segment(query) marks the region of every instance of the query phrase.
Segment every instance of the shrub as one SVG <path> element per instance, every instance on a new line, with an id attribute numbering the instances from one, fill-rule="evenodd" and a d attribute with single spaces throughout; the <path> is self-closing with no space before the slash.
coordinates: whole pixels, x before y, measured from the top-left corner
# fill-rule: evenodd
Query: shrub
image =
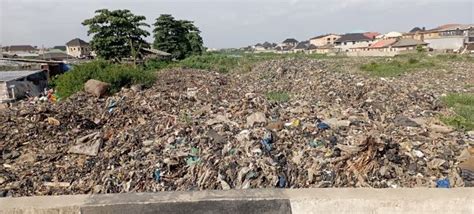
<path id="1" fill-rule="evenodd" d="M 152 85 L 155 81 L 155 74 L 150 71 L 145 71 L 129 65 L 112 64 L 105 61 L 100 61 L 100 60 L 73 66 L 72 70 L 56 78 L 53 83 L 56 87 L 57 92 L 60 97 L 67 97 L 83 89 L 83 86 L 86 81 L 90 79 L 95 79 L 112 84 L 111 85 L 110 92 L 116 92 L 122 87 L 134 84 L 143 84 L 146 86 Z"/>

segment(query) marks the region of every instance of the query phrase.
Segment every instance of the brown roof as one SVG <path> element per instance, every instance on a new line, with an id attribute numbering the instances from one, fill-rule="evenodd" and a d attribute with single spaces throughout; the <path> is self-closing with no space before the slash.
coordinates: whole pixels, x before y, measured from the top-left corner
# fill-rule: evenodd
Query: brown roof
<path id="1" fill-rule="evenodd" d="M 369 48 L 384 48 L 389 46 L 397 42 L 397 39 L 384 39 L 386 40 L 381 40 L 371 45 Z"/>
<path id="2" fill-rule="evenodd" d="M 4 50 L 8 52 L 25 52 L 34 51 L 38 50 L 30 45 L 11 45 L 13 46 L 9 46 L 3 47 Z"/>
<path id="3" fill-rule="evenodd" d="M 76 38 L 66 43 L 66 46 L 87 46 L 90 44 L 78 38 Z"/>
<path id="4" fill-rule="evenodd" d="M 332 35 L 338 35 L 336 34 L 331 33 L 329 34 L 325 34 L 314 37 L 309 40 L 317 39 Z"/>
<path id="5" fill-rule="evenodd" d="M 424 42 L 419 40 L 408 38 L 402 38 L 392 45 L 394 47 L 402 47 L 413 46 L 422 45 L 426 45 L 428 44 Z"/>

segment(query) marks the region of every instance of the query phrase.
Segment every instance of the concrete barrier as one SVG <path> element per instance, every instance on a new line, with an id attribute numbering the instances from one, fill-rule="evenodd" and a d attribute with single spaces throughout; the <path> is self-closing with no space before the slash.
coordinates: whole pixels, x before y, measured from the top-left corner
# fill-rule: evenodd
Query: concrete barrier
<path id="1" fill-rule="evenodd" d="M 88 195 L 43 196 L 12 198 L 0 198 L 0 213 L 81 213 L 85 214 L 106 213 L 122 214 L 129 213 L 181 213 L 185 214 L 196 213 L 296 213 L 322 213 L 326 214 L 337 213 L 426 213 L 434 214 L 439 213 L 474 213 L 474 188 L 438 189 L 427 189 L 416 188 L 412 189 L 280 189 L 261 189 L 245 190 L 182 192 L 136 193 Z"/>

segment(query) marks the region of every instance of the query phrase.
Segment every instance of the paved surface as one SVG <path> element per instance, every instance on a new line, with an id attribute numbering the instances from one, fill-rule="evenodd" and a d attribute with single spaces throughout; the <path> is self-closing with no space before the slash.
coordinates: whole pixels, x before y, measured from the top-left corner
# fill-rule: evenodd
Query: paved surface
<path id="1" fill-rule="evenodd" d="M 474 213 L 474 188 L 437 189 L 333 189 L 263 189 L 219 191 L 179 192 L 139 193 L 88 195 L 47 196 L 12 198 L 6 198 L 0 199 L 0 213 L 83 213 L 87 214 L 104 213 L 187 213 L 223 213 L 227 214 L 238 213 L 343 213 L 457 213 Z"/>
<path id="2" fill-rule="evenodd" d="M 19 79 L 25 77 L 29 76 L 29 75 L 37 73 L 42 72 L 41 70 L 36 70 L 32 71 L 0 71 L 0 81 L 1 81 L 5 82 Z"/>

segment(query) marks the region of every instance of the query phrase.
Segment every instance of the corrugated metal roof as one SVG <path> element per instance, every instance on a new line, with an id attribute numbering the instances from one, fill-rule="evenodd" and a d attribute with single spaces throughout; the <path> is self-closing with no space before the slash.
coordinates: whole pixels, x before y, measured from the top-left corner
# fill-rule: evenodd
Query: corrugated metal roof
<path id="1" fill-rule="evenodd" d="M 42 72 L 42 70 L 35 70 L 31 71 L 0 71 L 0 81 L 3 82 L 11 81 L 23 78 L 31 75 L 37 73 Z"/>

